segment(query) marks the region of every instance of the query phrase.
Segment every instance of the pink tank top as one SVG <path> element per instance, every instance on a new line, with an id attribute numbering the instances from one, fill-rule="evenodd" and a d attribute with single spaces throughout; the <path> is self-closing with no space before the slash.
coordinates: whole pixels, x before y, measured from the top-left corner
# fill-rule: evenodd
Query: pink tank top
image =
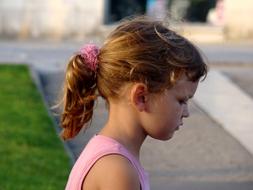
<path id="1" fill-rule="evenodd" d="M 113 154 L 119 154 L 125 157 L 129 160 L 136 170 L 138 174 L 140 183 L 141 185 L 141 190 L 148 190 L 150 189 L 148 175 L 142 167 L 140 163 L 125 147 L 115 140 L 111 138 L 105 136 L 99 135 L 95 135 L 89 142 L 84 149 L 73 167 L 68 179 L 68 181 L 65 190 L 81 190 L 82 188 L 82 184 L 83 180 L 87 174 L 88 172 L 95 163 L 97 160 L 106 155 Z"/>

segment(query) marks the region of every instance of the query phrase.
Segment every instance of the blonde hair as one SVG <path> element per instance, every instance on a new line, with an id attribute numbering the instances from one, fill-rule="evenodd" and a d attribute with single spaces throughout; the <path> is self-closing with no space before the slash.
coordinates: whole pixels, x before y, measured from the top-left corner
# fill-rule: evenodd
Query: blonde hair
<path id="1" fill-rule="evenodd" d="M 95 101 L 98 95 L 102 96 L 106 100 L 119 98 L 121 87 L 128 83 L 135 82 L 141 82 L 147 85 L 149 92 L 154 93 L 162 92 L 165 88 L 171 88 L 182 73 L 185 73 L 191 81 L 196 81 L 207 75 L 207 66 L 202 57 L 198 49 L 189 41 L 167 27 L 161 22 L 146 18 L 141 17 L 123 21 L 109 36 L 101 48 L 97 58 L 98 60 L 98 71 L 92 71 L 87 65 L 80 55 L 74 55 L 70 60 L 67 68 L 66 75 L 64 97 L 64 106 L 61 120 L 61 124 L 63 128 L 62 137 L 66 139 L 72 138 L 77 135 L 82 128 L 91 120 Z"/>

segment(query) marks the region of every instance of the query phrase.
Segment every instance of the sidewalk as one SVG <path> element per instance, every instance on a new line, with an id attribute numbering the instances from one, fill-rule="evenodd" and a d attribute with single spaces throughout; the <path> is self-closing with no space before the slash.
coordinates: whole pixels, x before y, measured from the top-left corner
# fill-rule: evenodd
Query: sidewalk
<path id="1" fill-rule="evenodd" d="M 235 66 L 237 61 L 248 65 L 248 69 L 253 69 L 253 46 L 234 45 L 234 47 L 226 47 L 226 45 L 202 45 L 203 50 L 207 55 L 211 63 L 216 62 L 215 66 L 211 66 L 210 78 L 201 84 L 194 100 L 190 105 L 190 109 L 191 117 L 185 121 L 185 125 L 175 136 L 171 141 L 165 142 L 155 141 L 148 138 L 143 147 L 141 160 L 145 168 L 149 171 L 152 185 L 152 189 L 163 190 L 171 189 L 190 190 L 206 189 L 211 190 L 217 189 L 218 190 L 231 189 L 250 190 L 253 186 L 253 157 L 251 148 L 253 144 L 250 140 L 253 139 L 252 116 L 252 100 L 253 94 L 241 87 L 245 84 L 245 75 L 236 75 L 236 68 L 233 73 L 226 68 L 231 68 L 231 63 Z M 0 62 L 13 62 L 17 63 L 21 62 L 33 65 L 41 78 L 44 92 L 50 105 L 54 104 L 58 92 L 59 92 L 63 76 L 65 65 L 69 56 L 79 48 L 81 44 L 70 44 L 26 43 L 4 42 L 0 44 Z M 106 119 L 107 115 L 105 108 L 102 101 L 100 101 L 95 112 L 92 126 L 86 132 L 81 134 L 74 140 L 67 142 L 76 158 L 90 137 L 102 126 Z M 244 129 L 246 125 L 240 122 L 244 122 L 243 116 L 249 119 L 248 122 L 247 132 L 248 140 L 242 142 L 245 136 L 240 136 L 238 131 L 231 133 L 235 128 Z M 226 117 L 232 114 L 233 112 L 233 117 Z M 223 97 L 222 102 L 218 97 Z M 247 87 L 252 90 L 253 93 L 253 87 Z M 243 114 L 246 110 L 248 115 Z M 217 99 L 220 102 L 216 105 Z M 223 70 L 218 64 L 222 65 Z M 238 68 L 242 68 L 239 64 Z"/>

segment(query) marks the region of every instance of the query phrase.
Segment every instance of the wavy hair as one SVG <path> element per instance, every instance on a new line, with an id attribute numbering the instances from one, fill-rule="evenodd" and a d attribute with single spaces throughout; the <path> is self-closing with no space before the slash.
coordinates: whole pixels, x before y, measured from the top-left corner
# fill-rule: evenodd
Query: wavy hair
<path id="1" fill-rule="evenodd" d="M 70 60 L 67 68 L 66 75 L 64 96 L 63 100 L 64 104 L 63 113 L 61 119 L 61 124 L 63 128 L 62 137 L 66 139 L 72 138 L 77 135 L 82 128 L 88 124 L 92 117 L 94 104 L 98 95 L 103 97 L 107 102 L 109 98 L 111 99 L 117 99 L 123 86 L 128 83 L 135 82 L 141 82 L 147 85 L 149 92 L 154 93 L 158 93 L 167 88 L 171 88 L 175 83 L 182 73 L 186 74 L 189 80 L 196 81 L 207 75 L 207 66 L 199 50 L 188 40 L 182 36 L 171 30 L 160 21 L 155 21 L 149 18 L 139 17 L 137 18 L 125 20 L 110 34 L 101 48 L 97 58 L 98 60 L 98 70 L 94 71 L 90 70 L 84 60 L 78 55 L 74 55 Z"/>

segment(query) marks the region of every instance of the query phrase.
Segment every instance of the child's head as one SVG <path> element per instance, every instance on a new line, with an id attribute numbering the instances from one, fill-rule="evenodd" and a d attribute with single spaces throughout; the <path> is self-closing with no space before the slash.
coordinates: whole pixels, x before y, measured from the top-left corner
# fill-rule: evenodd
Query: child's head
<path id="1" fill-rule="evenodd" d="M 122 89 L 126 85 L 132 83 L 144 83 L 150 93 L 160 93 L 167 89 L 172 88 L 177 81 L 183 75 L 187 76 L 188 80 L 193 82 L 197 81 L 207 73 L 207 67 L 198 50 L 191 42 L 164 26 L 161 22 L 152 20 L 145 18 L 136 18 L 138 19 L 127 20 L 121 23 L 111 34 L 100 49 L 97 56 L 94 53 L 95 59 L 93 61 L 93 66 L 85 60 L 85 55 L 79 53 L 71 58 L 67 70 L 66 77 L 64 101 L 64 112 L 62 116 L 63 138 L 73 138 L 87 122 L 89 122 L 92 116 L 94 103 L 98 95 L 102 96 L 110 105 L 110 100 L 117 100 Z M 93 46 L 93 53 L 97 51 Z"/>

